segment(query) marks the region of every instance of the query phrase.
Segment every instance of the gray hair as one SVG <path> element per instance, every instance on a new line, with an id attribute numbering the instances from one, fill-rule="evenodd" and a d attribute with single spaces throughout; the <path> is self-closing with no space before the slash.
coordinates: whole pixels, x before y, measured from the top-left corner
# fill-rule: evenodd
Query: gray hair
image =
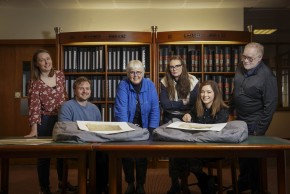
<path id="1" fill-rule="evenodd" d="M 248 47 L 255 48 L 258 55 L 262 58 L 264 53 L 264 46 L 262 44 L 255 42 L 252 42 L 248 43 L 245 47 L 245 48 Z"/>
<path id="2" fill-rule="evenodd" d="M 142 71 L 142 77 L 144 77 L 145 69 L 145 67 L 143 63 L 139 60 L 131 60 L 127 65 L 126 70 L 128 78 L 130 75 L 130 71 L 138 69 L 141 69 Z"/>

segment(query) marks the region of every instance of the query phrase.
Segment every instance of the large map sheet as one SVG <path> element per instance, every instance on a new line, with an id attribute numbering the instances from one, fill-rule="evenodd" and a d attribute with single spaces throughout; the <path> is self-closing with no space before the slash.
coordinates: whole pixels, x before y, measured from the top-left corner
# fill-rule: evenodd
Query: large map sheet
<path id="1" fill-rule="evenodd" d="M 125 122 L 110 122 L 92 121 L 77 121 L 78 126 L 80 130 L 88 131 L 96 133 L 111 134 L 120 133 L 134 130 L 136 130 L 132 128 Z"/>
<path id="2" fill-rule="evenodd" d="M 191 131 L 195 132 L 206 131 L 220 131 L 225 127 L 227 123 L 211 124 L 207 124 L 193 123 L 178 121 L 176 122 L 174 122 L 168 125 L 167 128 L 173 128 L 178 129 Z"/>

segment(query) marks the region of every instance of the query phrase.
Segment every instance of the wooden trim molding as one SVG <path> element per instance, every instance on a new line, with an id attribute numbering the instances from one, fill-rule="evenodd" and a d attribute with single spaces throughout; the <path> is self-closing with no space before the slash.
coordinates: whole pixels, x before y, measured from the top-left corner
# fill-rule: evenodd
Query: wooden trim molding
<path id="1" fill-rule="evenodd" d="M 22 45 L 20 44 L 27 45 L 55 45 L 56 41 L 55 39 L 7 39 L 3 40 L 5 39 L 0 39 L 0 45 Z"/>

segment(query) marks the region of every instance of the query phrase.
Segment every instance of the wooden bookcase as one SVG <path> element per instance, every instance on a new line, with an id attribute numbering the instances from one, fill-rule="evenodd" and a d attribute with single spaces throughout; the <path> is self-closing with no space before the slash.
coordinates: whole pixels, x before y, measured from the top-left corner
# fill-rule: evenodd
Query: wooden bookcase
<path id="1" fill-rule="evenodd" d="M 60 32 L 59 28 L 56 28 L 56 46 L 58 62 L 58 69 L 63 70 L 66 77 L 66 87 L 68 92 L 69 98 L 73 97 L 72 83 L 78 76 L 87 76 L 92 82 L 92 93 L 90 101 L 96 104 L 100 110 L 104 121 L 113 121 L 113 109 L 118 83 L 127 76 L 125 69 L 128 62 L 133 59 L 139 59 L 145 64 L 145 77 L 152 78 L 154 68 L 151 55 L 154 52 L 152 42 L 152 32 L 139 32 L 117 31 L 100 31 L 78 32 Z"/>
<path id="2" fill-rule="evenodd" d="M 103 31 L 75 32 L 68 32 L 62 33 L 56 30 L 58 69 L 63 70 L 65 74 L 69 96 L 73 96 L 71 86 L 74 79 L 79 76 L 87 76 L 92 80 L 93 84 L 91 101 L 100 108 L 104 121 L 113 121 L 113 108 L 117 85 L 127 75 L 124 71 L 125 66 L 130 59 L 136 58 L 144 62 L 146 71 L 145 76 L 149 78 L 154 82 L 158 92 L 160 91 L 160 80 L 164 75 L 165 68 L 171 55 L 181 55 L 187 63 L 189 72 L 197 77 L 202 81 L 209 79 L 216 79 L 223 91 L 225 100 L 227 100 L 231 87 L 232 79 L 234 75 L 235 67 L 239 62 L 243 46 L 251 40 L 251 35 L 249 32 L 237 31 L 179 31 L 157 32 L 157 27 L 152 25 L 152 32 Z M 165 167 L 169 164 L 167 158 L 151 158 L 150 163 L 150 167 Z M 137 53 L 137 57 L 128 57 Z"/>
<path id="3" fill-rule="evenodd" d="M 240 55 L 245 44 L 250 41 L 252 35 L 248 32 L 238 31 L 179 31 L 157 32 L 157 27 L 152 25 L 152 32 L 107 31 L 69 32 L 60 32 L 59 28 L 56 28 L 56 45 L 58 64 L 58 69 L 63 70 L 65 74 L 68 93 L 69 97 L 73 97 L 72 84 L 76 77 L 81 76 L 88 76 L 92 81 L 92 96 L 90 100 L 100 108 L 103 117 L 105 121 L 113 121 L 113 108 L 116 91 L 119 82 L 126 77 L 125 68 L 130 59 L 140 59 L 145 65 L 146 72 L 145 76 L 150 78 L 155 84 L 158 92 L 160 89 L 159 81 L 164 75 L 165 68 L 171 55 L 179 55 L 184 58 L 188 66 L 188 70 L 202 81 L 209 79 L 213 79 L 218 82 L 223 92 L 225 100 L 227 100 L 230 92 L 235 69 L 240 60 Z"/>
<path id="4" fill-rule="evenodd" d="M 241 54 L 242 54 L 244 45 L 251 41 L 251 35 L 249 32 L 239 31 L 214 31 L 209 30 L 205 31 L 180 31 L 158 32 L 157 40 L 156 40 L 158 56 L 156 62 L 157 66 L 156 75 L 160 80 L 163 77 L 166 66 L 169 62 L 170 57 L 174 55 L 180 55 L 186 62 L 188 71 L 197 77 L 201 82 L 210 79 L 215 80 L 219 85 L 223 93 L 223 96 L 226 101 L 229 100 L 229 96 L 232 86 L 234 73 L 237 66 L 241 60 Z M 158 91 L 160 91 L 160 87 L 158 83 Z"/>

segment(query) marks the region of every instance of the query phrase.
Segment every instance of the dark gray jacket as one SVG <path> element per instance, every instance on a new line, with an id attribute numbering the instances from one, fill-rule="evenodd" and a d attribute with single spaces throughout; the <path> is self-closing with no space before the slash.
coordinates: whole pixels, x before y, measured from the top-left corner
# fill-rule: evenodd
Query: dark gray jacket
<path id="1" fill-rule="evenodd" d="M 249 134 L 260 135 L 264 135 L 267 130 L 269 126 L 277 106 L 278 94 L 277 83 L 276 78 L 272 71 L 262 62 L 249 74 L 243 67 L 239 67 L 236 72 L 234 80 L 234 90 L 232 98 L 230 102 L 230 112 L 236 111 L 237 119 L 245 121 L 248 125 L 249 130 Z"/>

